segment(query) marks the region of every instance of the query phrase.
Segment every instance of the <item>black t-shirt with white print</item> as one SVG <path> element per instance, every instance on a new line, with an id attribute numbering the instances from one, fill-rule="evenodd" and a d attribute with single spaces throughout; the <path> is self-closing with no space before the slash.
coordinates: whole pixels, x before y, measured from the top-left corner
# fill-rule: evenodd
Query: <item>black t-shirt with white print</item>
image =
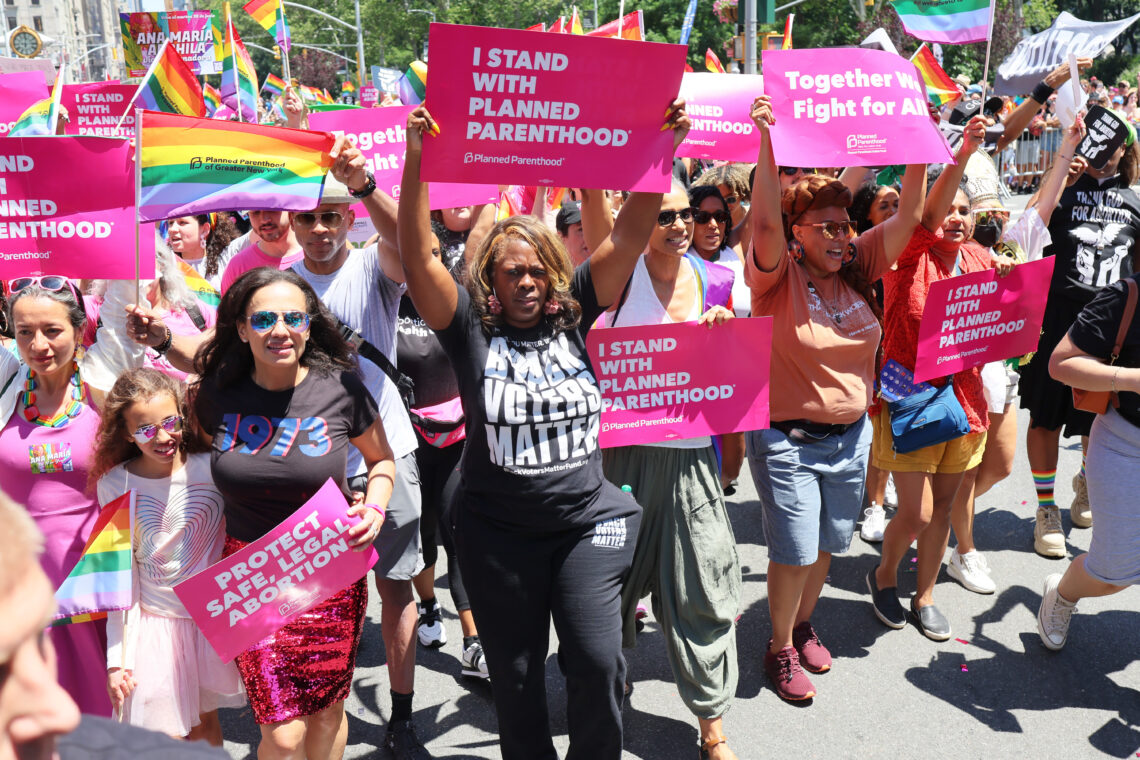
<path id="1" fill-rule="evenodd" d="M 447 328 L 437 333 L 457 375 L 466 419 L 466 445 L 461 468 L 461 495 L 467 508 L 497 522 L 526 530 L 544 531 L 587 525 L 638 512 L 636 503 L 603 478 L 598 440 L 602 398 L 584 342 L 588 330 L 600 313 L 588 261 L 576 269 L 570 289 L 582 308 L 582 321 L 576 330 L 557 332 L 545 318 L 535 328 L 521 329 L 505 326 L 486 331 L 465 288 L 459 286 L 456 316 Z"/>
<path id="2" fill-rule="evenodd" d="M 1079 315 L 1069 332 L 1070 339 L 1078 349 L 1107 363 L 1113 351 L 1127 301 L 1127 287 L 1125 279 L 1101 290 Z M 1130 368 L 1140 367 L 1140 310 L 1138 310 L 1128 328 L 1116 366 Z M 1119 413 L 1132 424 L 1140 427 L 1140 394 L 1122 391 L 1119 395 Z M 1131 276 L 1140 285 L 1140 274 Z"/>
<path id="3" fill-rule="evenodd" d="M 1102 183 L 1085 173 L 1063 193 L 1050 221 L 1049 229 L 1053 243 L 1043 253 L 1056 257 L 1050 293 L 1063 295 L 1079 304 L 1086 304 L 1104 287 L 1133 273 L 1133 254 L 1140 242 L 1140 198 L 1119 175 Z"/>

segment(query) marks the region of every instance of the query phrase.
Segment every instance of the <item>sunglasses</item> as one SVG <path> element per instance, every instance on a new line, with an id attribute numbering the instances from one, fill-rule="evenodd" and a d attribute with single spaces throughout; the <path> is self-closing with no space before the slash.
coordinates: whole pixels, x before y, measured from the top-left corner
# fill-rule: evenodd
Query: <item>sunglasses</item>
<path id="1" fill-rule="evenodd" d="M 137 443 L 141 445 L 145 444 L 153 440 L 157 436 L 159 428 L 172 435 L 181 432 L 183 428 L 183 417 L 175 415 L 166 418 L 157 424 L 147 424 L 139 426 L 131 435 Z"/>
<path id="2" fill-rule="evenodd" d="M 796 225 L 811 227 L 820 229 L 824 237 L 830 240 L 835 240 L 842 236 L 849 237 L 854 236 L 856 231 L 854 223 L 850 221 L 830 221 L 826 222 L 803 225 Z"/>
<path id="3" fill-rule="evenodd" d="M 974 217 L 976 223 L 987 223 L 996 219 L 1004 222 L 1009 220 L 1009 211 L 1002 209 L 982 209 L 971 212 Z"/>
<path id="4" fill-rule="evenodd" d="M 780 173 L 789 176 L 794 176 L 798 173 L 808 174 L 813 173 L 815 169 L 785 166 L 781 166 L 779 169 Z"/>
<path id="5" fill-rule="evenodd" d="M 307 312 L 297 311 L 276 312 L 267 310 L 255 312 L 248 317 L 250 328 L 259 333 L 264 333 L 273 329 L 280 319 L 288 329 L 300 332 L 308 329 L 310 322 L 310 316 Z"/>
<path id="6" fill-rule="evenodd" d="M 693 209 L 689 208 L 678 210 L 669 210 L 660 212 L 657 219 L 658 226 L 663 227 L 668 227 L 672 225 L 679 216 L 681 220 L 686 225 L 692 223 L 694 218 Z"/>
<path id="7" fill-rule="evenodd" d="M 731 195 L 724 198 L 726 204 L 730 205 L 734 205 L 738 203 L 739 199 L 735 195 Z"/>
<path id="8" fill-rule="evenodd" d="M 9 281 L 7 290 L 9 294 L 15 294 L 27 288 L 35 286 L 50 292 L 57 292 L 65 290 L 69 290 L 79 304 L 81 298 L 78 290 L 67 277 L 55 275 L 46 276 L 28 276 L 16 278 Z"/>
<path id="9" fill-rule="evenodd" d="M 713 212 L 701 210 L 694 210 L 693 217 L 697 224 L 703 225 L 708 224 L 711 220 L 715 220 L 718 224 L 723 224 L 728 222 L 730 218 L 730 214 L 721 208 Z"/>
<path id="10" fill-rule="evenodd" d="M 318 218 L 323 225 L 328 228 L 337 228 L 343 223 L 344 215 L 339 212 L 329 211 L 319 213 L 307 212 L 295 213 L 293 216 L 294 221 L 303 226 L 309 227 L 314 225 Z"/>

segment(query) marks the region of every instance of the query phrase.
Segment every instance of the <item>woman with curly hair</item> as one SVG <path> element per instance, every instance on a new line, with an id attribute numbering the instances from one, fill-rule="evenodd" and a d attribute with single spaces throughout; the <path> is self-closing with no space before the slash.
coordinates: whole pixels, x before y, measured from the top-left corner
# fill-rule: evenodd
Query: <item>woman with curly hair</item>
<path id="1" fill-rule="evenodd" d="M 768 596 L 773 632 L 764 660 L 765 670 L 782 699 L 804 701 L 817 693 L 803 669 L 819 674 L 831 669 L 831 657 L 814 630 L 811 617 L 826 580 L 832 555 L 848 549 L 862 502 L 871 431 L 866 415 L 874 387 L 882 313 L 870 287 L 901 255 L 917 221 L 925 194 L 925 167 L 909 166 L 903 180 L 903 205 L 895 216 L 858 237 L 847 211 L 853 197 L 844 183 L 810 173 L 780 194 L 779 171 L 773 157 L 769 127 L 774 121 L 768 96 L 754 100 L 752 116 L 761 136 L 751 215 L 754 247 L 744 266 L 752 293 L 752 315 L 774 317 L 771 386 L 781 390 L 771 398 L 771 428 L 748 433 L 747 451 L 763 513 L 763 524 L 769 552 Z"/>
<path id="2" fill-rule="evenodd" d="M 459 559 L 486 654 L 499 723 L 501 752 L 506 760 L 544 760 L 557 758 L 551 737 L 545 686 L 545 663 L 552 618 L 560 641 L 559 660 L 567 680 L 571 759 L 616 760 L 622 755 L 621 714 L 625 669 L 621 648 L 620 587 L 629 569 L 641 513 L 635 500 L 604 479 L 598 442 L 602 398 L 585 344 L 586 333 L 605 308 L 617 301 L 658 219 L 662 193 L 634 193 L 623 206 L 612 230 L 588 260 L 572 271 L 568 254 L 555 233 L 533 217 L 511 217 L 495 224 L 472 256 L 466 286 L 459 285 L 431 250 L 427 187 L 419 179 L 423 138 L 436 124 L 422 105 L 409 115 L 407 148 L 398 218 L 399 249 L 411 297 L 424 322 L 436 332 L 456 372 L 466 420 L 467 439 L 455 512 Z M 675 102 L 667 112 L 676 145 L 689 128 L 682 102 Z"/>
<path id="3" fill-rule="evenodd" d="M 168 219 L 167 241 L 172 251 L 215 288 L 219 288 L 223 272 L 228 261 L 225 255 L 227 247 L 239 234 L 228 214 L 211 213 Z"/>

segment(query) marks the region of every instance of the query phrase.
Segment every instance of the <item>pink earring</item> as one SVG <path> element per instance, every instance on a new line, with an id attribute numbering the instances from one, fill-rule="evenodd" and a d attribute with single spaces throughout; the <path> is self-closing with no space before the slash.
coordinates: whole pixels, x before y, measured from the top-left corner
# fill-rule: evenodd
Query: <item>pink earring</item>
<path id="1" fill-rule="evenodd" d="M 794 261 L 798 262 L 802 260 L 805 254 L 802 244 L 797 240 L 793 238 L 793 239 L 789 241 L 788 247 Z"/>
<path id="2" fill-rule="evenodd" d="M 544 304 L 543 310 L 546 315 L 553 315 L 559 313 L 562 309 L 562 305 L 557 301 L 549 298 Z"/>
<path id="3" fill-rule="evenodd" d="M 502 304 L 495 294 L 488 295 L 487 304 L 488 311 L 493 315 L 497 315 L 502 313 Z"/>

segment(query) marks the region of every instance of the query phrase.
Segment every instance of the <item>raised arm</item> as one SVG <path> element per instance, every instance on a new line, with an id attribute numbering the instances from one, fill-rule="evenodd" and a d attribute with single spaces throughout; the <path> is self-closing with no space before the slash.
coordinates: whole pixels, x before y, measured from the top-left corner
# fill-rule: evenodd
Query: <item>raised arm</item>
<path id="1" fill-rule="evenodd" d="M 1071 165 L 1074 160 L 1076 147 L 1084 137 L 1085 126 L 1082 118 L 1077 118 L 1072 126 L 1066 131 L 1063 141 L 1040 189 L 1036 209 L 1043 223 L 1047 226 L 1064 190 Z"/>
<path id="2" fill-rule="evenodd" d="M 1019 137 L 1054 91 L 1071 80 L 1067 60 L 1051 71 L 1025 100 L 1004 120 L 1005 130 L 996 145 L 995 152 L 1001 152 Z M 1092 59 L 1085 57 L 1077 60 L 1079 72 L 1083 72 L 1092 66 Z"/>
<path id="3" fill-rule="evenodd" d="M 941 225 L 950 206 L 953 202 L 964 174 L 967 161 L 972 154 L 983 142 L 988 119 L 978 114 L 972 118 L 965 127 L 962 141 L 957 152 L 955 164 L 948 164 L 934 183 L 925 201 L 920 221 L 929 231 L 936 231 Z M 900 204 L 903 199 L 900 193 Z"/>
<path id="4" fill-rule="evenodd" d="M 464 257 L 466 262 L 470 262 L 480 244 L 496 223 L 496 217 L 497 205 L 486 203 L 473 206 L 472 215 L 473 223 L 469 230 L 465 245 Z"/>
<path id="5" fill-rule="evenodd" d="M 761 95 L 752 102 L 751 117 L 759 130 L 761 139 L 752 191 L 750 215 L 752 223 L 752 254 L 755 264 L 761 271 L 770 272 L 776 268 L 787 249 L 782 220 L 780 183 L 773 153 L 769 128 L 775 121 L 771 106 L 770 95 Z"/>
<path id="6" fill-rule="evenodd" d="M 616 302 L 633 272 L 638 257 L 645 250 L 660 210 L 663 193 L 651 193 L 635 192 L 623 205 L 610 233 L 591 254 L 590 265 L 598 304 L 604 308 Z M 661 130 L 669 128 L 674 131 L 674 153 L 690 129 L 690 123 L 683 100 L 677 99 L 667 108 L 666 121 Z"/>
<path id="7" fill-rule="evenodd" d="M 424 135 L 438 129 L 428 110 L 422 104 L 409 115 L 407 130 L 407 147 L 401 186 L 401 197 L 397 217 L 398 249 L 409 292 L 419 314 L 432 329 L 440 330 L 450 325 L 454 318 L 458 302 L 457 284 L 440 259 L 432 255 L 428 186 L 419 179 Z"/>
<path id="8" fill-rule="evenodd" d="M 173 367 L 189 374 L 195 373 L 194 360 L 199 348 L 215 335 L 213 328 L 191 335 L 174 335 L 157 312 L 152 309 L 136 304 L 129 304 L 125 307 L 127 335 L 137 344 L 157 349 L 162 346 L 167 346 L 162 353 Z"/>
<path id="9" fill-rule="evenodd" d="M 882 224 L 883 228 L 885 252 L 888 263 L 892 264 L 899 258 L 913 234 L 915 226 L 920 222 L 924 206 L 927 186 L 927 165 L 907 165 L 902 179 L 898 212 Z"/>
<path id="10" fill-rule="evenodd" d="M 390 195 L 376 187 L 373 175 L 367 171 L 365 158 L 360 150 L 341 138 L 337 142 L 332 152 L 335 159 L 329 172 L 353 193 L 363 192 L 370 184 L 373 192 L 361 199 L 372 225 L 381 238 L 377 247 L 380 266 L 388 278 L 397 283 L 404 283 L 404 275 L 396 245 L 397 234 L 396 227 L 397 203 Z"/>
<path id="11" fill-rule="evenodd" d="M 579 190 L 581 197 L 580 208 L 583 234 L 587 248 L 591 252 L 597 250 L 605 239 L 612 233 L 614 226 L 614 219 L 608 199 L 604 190 L 584 189 Z"/>

